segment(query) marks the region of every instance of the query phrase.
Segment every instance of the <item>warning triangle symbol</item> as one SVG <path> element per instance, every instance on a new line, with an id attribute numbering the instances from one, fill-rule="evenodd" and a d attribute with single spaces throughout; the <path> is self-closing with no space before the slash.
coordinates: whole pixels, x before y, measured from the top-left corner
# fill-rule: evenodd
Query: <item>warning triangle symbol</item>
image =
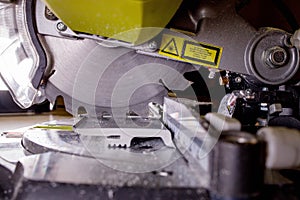
<path id="1" fill-rule="evenodd" d="M 174 56 L 179 56 L 178 51 L 175 40 L 173 37 L 162 50 L 162 52 L 169 54 L 176 55 Z"/>

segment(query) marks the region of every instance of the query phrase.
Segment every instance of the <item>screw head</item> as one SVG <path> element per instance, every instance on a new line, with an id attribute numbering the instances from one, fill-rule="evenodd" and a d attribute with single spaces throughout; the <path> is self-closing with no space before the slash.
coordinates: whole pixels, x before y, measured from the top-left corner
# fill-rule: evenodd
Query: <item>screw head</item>
<path id="1" fill-rule="evenodd" d="M 158 46 L 156 41 L 153 41 L 148 44 L 149 49 L 154 50 L 158 49 L 157 48 L 157 46 Z"/>
<path id="2" fill-rule="evenodd" d="M 235 79 L 235 83 L 241 83 L 242 82 L 242 78 L 240 77 L 236 77 Z"/>
<path id="3" fill-rule="evenodd" d="M 67 30 L 67 26 L 62 22 L 58 22 L 56 26 L 56 27 L 58 31 L 62 31 L 63 32 Z"/>
<path id="4" fill-rule="evenodd" d="M 266 87 L 264 87 L 263 86 L 262 91 L 268 91 L 270 90 Z"/>
<path id="5" fill-rule="evenodd" d="M 245 94 L 249 96 L 250 95 L 252 95 L 252 90 L 250 89 L 246 89 L 245 92 Z"/>

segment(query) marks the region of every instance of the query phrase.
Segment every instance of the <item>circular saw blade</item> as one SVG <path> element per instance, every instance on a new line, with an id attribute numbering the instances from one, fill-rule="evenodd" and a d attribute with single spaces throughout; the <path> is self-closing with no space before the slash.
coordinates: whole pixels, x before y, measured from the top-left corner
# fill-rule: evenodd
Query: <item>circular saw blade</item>
<path id="1" fill-rule="evenodd" d="M 67 111 L 76 116 L 78 108 L 84 107 L 88 114 L 94 116 L 99 116 L 102 112 L 111 113 L 113 108 L 123 108 L 124 111 L 131 111 L 143 116 L 148 114 L 148 103 L 153 102 L 161 104 L 163 100 L 163 97 L 167 95 L 167 91 L 161 82 L 171 89 L 182 90 L 189 86 L 189 82 L 182 76 L 186 71 L 190 71 L 194 69 L 192 66 L 184 63 L 138 54 L 133 50 L 120 47 L 110 48 L 104 47 L 91 40 L 76 40 L 44 36 L 44 41 L 47 47 L 52 66 L 55 71 L 54 75 L 50 77 L 45 90 L 46 97 L 51 101 L 55 101 L 57 96 L 63 96 L 64 98 Z"/>

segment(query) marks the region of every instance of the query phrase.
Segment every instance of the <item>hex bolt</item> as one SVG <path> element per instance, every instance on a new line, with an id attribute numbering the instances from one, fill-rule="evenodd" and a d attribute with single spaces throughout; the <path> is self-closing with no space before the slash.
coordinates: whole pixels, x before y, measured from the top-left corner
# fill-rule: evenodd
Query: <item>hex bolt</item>
<path id="1" fill-rule="evenodd" d="M 283 66 L 287 61 L 288 56 L 286 50 L 281 47 L 277 46 L 271 48 L 266 51 L 266 63 L 272 68 L 277 68 Z"/>
<path id="2" fill-rule="evenodd" d="M 57 30 L 63 32 L 67 30 L 67 26 L 62 22 L 58 22 L 56 26 Z"/>

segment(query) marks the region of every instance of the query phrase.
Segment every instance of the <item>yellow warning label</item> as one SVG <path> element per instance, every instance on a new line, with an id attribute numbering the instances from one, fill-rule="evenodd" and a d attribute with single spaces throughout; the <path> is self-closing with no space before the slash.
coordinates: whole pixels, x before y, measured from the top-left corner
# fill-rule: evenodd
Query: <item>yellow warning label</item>
<path id="1" fill-rule="evenodd" d="M 164 52 L 168 54 L 169 54 L 176 56 L 180 56 L 179 55 L 175 39 L 174 38 L 170 40 L 167 44 L 162 50 Z"/>
<path id="2" fill-rule="evenodd" d="M 164 34 L 162 40 L 160 49 L 159 54 L 178 60 L 207 67 L 215 68 L 219 68 L 220 61 L 222 53 L 222 47 L 211 45 L 193 41 L 183 38 L 167 34 Z"/>

